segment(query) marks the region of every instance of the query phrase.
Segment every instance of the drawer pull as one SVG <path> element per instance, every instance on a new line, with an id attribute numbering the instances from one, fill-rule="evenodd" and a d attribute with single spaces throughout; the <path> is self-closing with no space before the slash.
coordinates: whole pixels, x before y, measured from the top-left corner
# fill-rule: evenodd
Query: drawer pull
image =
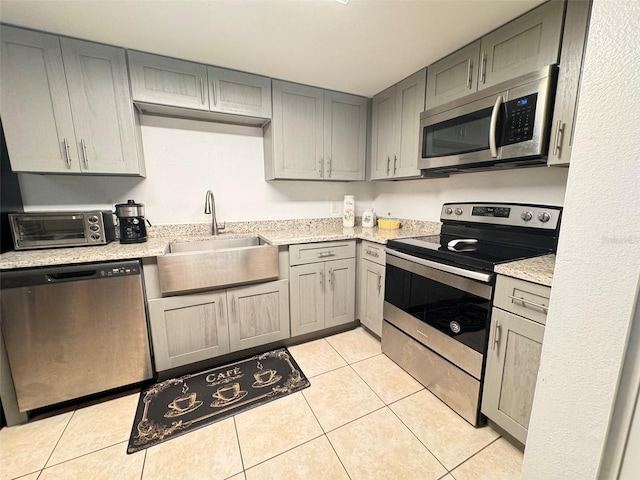
<path id="1" fill-rule="evenodd" d="M 496 346 L 498 346 L 500 341 L 501 333 L 501 327 L 497 321 L 494 330 L 494 341 L 492 345 L 492 350 L 495 350 Z"/>
<path id="2" fill-rule="evenodd" d="M 330 251 L 326 252 L 322 252 L 318 253 L 318 257 L 320 258 L 324 258 L 328 257 L 335 256 L 335 254 L 333 251 Z"/>
<path id="3" fill-rule="evenodd" d="M 379 253 L 374 251 L 370 250 L 367 249 L 365 253 L 368 255 L 378 258 L 379 257 Z"/>
<path id="4" fill-rule="evenodd" d="M 548 306 L 541 304 L 536 303 L 525 299 L 521 297 L 517 297 L 512 295 L 507 295 L 508 297 L 509 298 L 516 302 L 520 302 L 525 309 L 528 305 L 535 307 L 540 308 L 545 314 L 548 313 Z"/>

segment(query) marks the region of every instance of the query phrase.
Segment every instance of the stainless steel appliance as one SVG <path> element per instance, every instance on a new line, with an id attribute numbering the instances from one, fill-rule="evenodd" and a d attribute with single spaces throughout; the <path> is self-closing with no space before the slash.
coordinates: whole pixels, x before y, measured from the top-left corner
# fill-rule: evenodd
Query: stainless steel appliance
<path id="1" fill-rule="evenodd" d="M 145 222 L 145 210 L 143 204 L 137 203 L 133 200 L 128 200 L 126 204 L 118 204 L 115 206 L 119 224 L 120 239 L 120 243 L 126 244 L 135 243 L 141 243 L 147 241 L 147 234 Z"/>
<path id="2" fill-rule="evenodd" d="M 71 247 L 99 245 L 103 245 L 112 241 L 115 237 L 115 230 L 112 212 L 106 211 L 62 211 L 60 212 L 30 212 L 9 214 L 9 220 L 15 249 L 20 250 L 44 248 Z"/>
<path id="3" fill-rule="evenodd" d="M 444 204 L 441 214 L 443 224 L 440 235 L 392 240 L 387 243 L 382 351 L 475 427 L 481 423 L 480 405 L 495 278 L 494 268 L 496 264 L 547 254 L 556 250 L 562 207 L 514 204 L 480 203 Z"/>
<path id="4" fill-rule="evenodd" d="M 150 379 L 153 375 L 143 292 L 141 266 L 138 260 L 95 264 L 5 271 L 0 278 L 1 326 L 19 410 L 25 412 L 73 399 Z"/>
<path id="5" fill-rule="evenodd" d="M 550 65 L 541 70 L 495 86 L 425 111 L 420 115 L 420 155 L 418 165 L 424 176 L 439 175 L 476 170 L 522 166 L 532 166 L 546 163 L 545 158 L 548 152 L 552 110 L 554 101 L 558 66 Z"/>

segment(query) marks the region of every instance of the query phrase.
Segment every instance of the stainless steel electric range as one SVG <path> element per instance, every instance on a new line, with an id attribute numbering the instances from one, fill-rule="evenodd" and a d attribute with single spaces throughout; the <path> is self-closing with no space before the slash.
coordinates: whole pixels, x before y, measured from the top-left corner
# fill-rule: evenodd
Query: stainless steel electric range
<path id="1" fill-rule="evenodd" d="M 556 250 L 562 207 L 525 204 L 471 203 L 448 203 L 443 205 L 441 213 L 442 228 L 440 235 L 391 240 L 386 247 L 386 275 L 382 351 L 475 427 L 485 422 L 479 411 L 495 281 L 494 267 L 498 264 L 552 253 Z"/>

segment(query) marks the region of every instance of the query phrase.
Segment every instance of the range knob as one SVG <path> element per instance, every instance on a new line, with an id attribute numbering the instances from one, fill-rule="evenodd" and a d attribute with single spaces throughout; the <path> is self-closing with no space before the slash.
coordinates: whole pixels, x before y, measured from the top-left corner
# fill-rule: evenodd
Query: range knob
<path id="1" fill-rule="evenodd" d="M 453 213 L 453 211 L 451 207 L 446 207 L 444 211 L 445 211 L 445 214 L 449 215 Z"/>
<path id="2" fill-rule="evenodd" d="M 533 217 L 533 215 L 530 211 L 526 211 L 521 214 L 521 218 L 526 222 L 530 221 Z"/>
<path id="3" fill-rule="evenodd" d="M 544 223 L 548 222 L 549 221 L 551 217 L 550 216 L 547 212 L 542 212 L 538 214 L 538 220 Z"/>
<path id="4" fill-rule="evenodd" d="M 462 215 L 463 211 L 463 209 L 458 207 L 458 208 L 455 209 L 455 214 L 458 215 Z"/>

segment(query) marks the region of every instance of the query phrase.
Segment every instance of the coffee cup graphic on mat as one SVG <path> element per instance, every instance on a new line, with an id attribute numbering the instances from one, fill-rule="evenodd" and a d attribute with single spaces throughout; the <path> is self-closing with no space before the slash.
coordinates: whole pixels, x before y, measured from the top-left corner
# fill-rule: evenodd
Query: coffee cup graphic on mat
<path id="1" fill-rule="evenodd" d="M 236 382 L 231 384 L 230 384 L 219 387 L 215 393 L 214 392 L 212 396 L 226 402 L 236 399 L 240 393 L 240 384 Z"/>
<path id="2" fill-rule="evenodd" d="M 275 376 L 277 372 L 275 370 L 271 369 L 266 369 L 268 370 L 260 370 L 253 374 L 257 384 L 265 384 L 271 382 Z"/>
<path id="3" fill-rule="evenodd" d="M 189 393 L 191 394 L 186 394 L 176 398 L 167 406 L 174 410 L 180 412 L 187 410 L 194 406 L 196 402 L 196 393 Z"/>

